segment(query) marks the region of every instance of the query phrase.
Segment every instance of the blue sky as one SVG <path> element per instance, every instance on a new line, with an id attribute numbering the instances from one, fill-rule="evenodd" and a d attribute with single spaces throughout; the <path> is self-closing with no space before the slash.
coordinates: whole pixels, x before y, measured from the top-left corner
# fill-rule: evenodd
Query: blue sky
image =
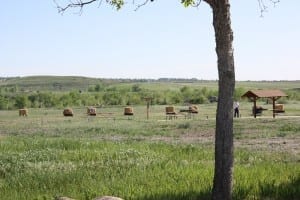
<path id="1" fill-rule="evenodd" d="M 215 42 L 210 8 L 204 3 L 198 8 L 185 8 L 180 4 L 180 0 L 157 0 L 135 11 L 135 6 L 129 1 L 122 10 L 116 11 L 107 5 L 92 4 L 84 8 L 80 15 L 76 9 L 67 11 L 63 15 L 59 14 L 52 0 L 10 0 L 1 2 L 0 13 L 0 77 L 39 75 L 70 75 L 105 78 L 159 78 L 163 77 L 178 78 L 193 78 L 214 80 L 218 79 L 217 72 L 217 60 L 215 50 Z M 275 6 L 268 4 L 269 8 L 264 17 L 260 17 L 260 11 L 257 0 L 231 0 L 232 27 L 234 32 L 234 49 L 236 80 L 300 80 L 300 0 L 283 0 Z M 65 0 L 56 0 L 62 4 Z"/>

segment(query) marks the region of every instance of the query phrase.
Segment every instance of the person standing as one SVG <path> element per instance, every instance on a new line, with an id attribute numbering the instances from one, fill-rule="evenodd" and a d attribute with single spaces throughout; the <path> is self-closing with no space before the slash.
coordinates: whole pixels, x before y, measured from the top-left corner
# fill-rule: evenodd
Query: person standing
<path id="1" fill-rule="evenodd" d="M 238 101 L 234 101 L 233 105 L 234 113 L 234 117 L 239 117 L 239 102 Z"/>

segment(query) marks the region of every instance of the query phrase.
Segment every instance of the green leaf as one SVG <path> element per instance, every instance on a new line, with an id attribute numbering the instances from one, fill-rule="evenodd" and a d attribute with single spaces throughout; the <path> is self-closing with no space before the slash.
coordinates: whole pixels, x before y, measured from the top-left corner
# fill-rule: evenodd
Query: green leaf
<path id="1" fill-rule="evenodd" d="M 117 10 L 120 10 L 124 4 L 124 0 L 111 0 L 110 3 L 112 6 L 116 7 Z"/>
<path id="2" fill-rule="evenodd" d="M 194 4 L 194 0 L 181 0 L 181 3 L 186 7 L 190 6 L 190 5 Z"/>

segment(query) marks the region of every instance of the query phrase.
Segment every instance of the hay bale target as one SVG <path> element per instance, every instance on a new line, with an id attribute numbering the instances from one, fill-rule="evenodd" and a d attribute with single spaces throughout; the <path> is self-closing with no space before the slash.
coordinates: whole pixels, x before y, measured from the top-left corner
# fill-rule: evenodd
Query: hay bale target
<path id="1" fill-rule="evenodd" d="M 198 114 L 198 107 L 195 105 L 191 105 L 190 107 L 189 105 L 189 110 L 191 113 Z"/>
<path id="2" fill-rule="evenodd" d="M 166 110 L 166 114 L 168 115 L 172 115 L 176 114 L 174 106 L 168 106 L 164 109 Z"/>
<path id="3" fill-rule="evenodd" d="M 19 109 L 19 116 L 28 116 L 28 110 L 24 108 L 23 109 Z"/>
<path id="4" fill-rule="evenodd" d="M 96 116 L 96 108 L 92 107 L 88 107 L 87 110 L 87 115 L 92 116 Z"/>
<path id="5" fill-rule="evenodd" d="M 255 106 L 255 108 L 253 105 L 252 110 L 252 114 L 255 115 L 262 115 L 263 111 L 266 110 L 268 109 L 266 109 L 261 106 L 257 106 L 259 105 Z"/>
<path id="6" fill-rule="evenodd" d="M 74 117 L 73 116 L 74 114 L 72 109 L 70 108 L 66 108 L 65 110 L 64 108 L 63 115 L 67 117 L 68 116 Z"/>
<path id="7" fill-rule="evenodd" d="M 133 108 L 131 107 L 125 107 L 124 110 L 124 115 L 134 115 Z"/>
<path id="8" fill-rule="evenodd" d="M 165 106 L 166 115 L 166 119 L 171 119 L 169 120 L 173 119 L 177 119 L 177 114 L 176 114 L 174 106 L 167 106 L 166 108 Z"/>
<path id="9" fill-rule="evenodd" d="M 284 107 L 284 105 L 282 104 L 275 104 L 275 112 L 277 113 L 281 113 L 285 112 Z"/>

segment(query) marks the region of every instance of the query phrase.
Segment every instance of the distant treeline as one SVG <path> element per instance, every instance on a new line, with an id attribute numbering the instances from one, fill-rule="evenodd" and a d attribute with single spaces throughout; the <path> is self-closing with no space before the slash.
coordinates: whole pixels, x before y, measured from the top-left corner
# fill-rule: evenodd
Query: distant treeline
<path id="1" fill-rule="evenodd" d="M 28 107 L 29 108 L 50 108 L 52 107 L 59 108 L 71 106 L 91 106 L 114 105 L 140 105 L 145 104 L 145 97 L 152 97 L 151 105 L 155 105 L 194 104 L 214 103 L 217 99 L 217 95 L 218 91 L 214 89 L 209 89 L 205 87 L 199 88 L 193 88 L 189 86 L 183 86 L 175 90 L 168 89 L 166 90 L 153 90 L 142 88 L 138 83 L 131 86 L 122 86 L 122 84 L 113 87 L 106 85 L 97 84 L 86 91 L 76 90 L 65 92 L 50 92 L 34 91 L 34 92 L 6 91 L 0 90 L 0 109 L 12 109 Z M 286 100 L 300 100 L 300 92 L 296 90 L 290 90 L 285 92 L 287 92 L 289 96 Z M 240 97 L 247 91 L 243 88 L 237 88 L 235 91 L 235 99 L 242 100 Z M 244 101 L 248 101 L 245 98 Z M 285 101 L 283 98 L 281 101 Z"/>
<path id="2" fill-rule="evenodd" d="M 190 79 L 172 78 L 161 78 L 156 80 L 152 79 L 101 79 L 81 77 L 37 76 L 29 77 L 0 78 L 0 109 L 13 109 L 26 107 L 31 108 L 49 108 L 53 107 L 57 108 L 79 106 L 123 105 L 140 105 L 145 104 L 145 97 L 152 97 L 151 105 L 192 104 L 202 104 L 216 101 L 218 93 L 217 81 L 199 80 L 194 78 Z M 244 82 L 238 83 L 234 94 L 234 98 L 240 101 L 247 101 L 247 99 L 240 99 L 242 94 L 248 91 L 245 87 L 250 88 L 269 88 L 274 86 L 273 82 Z M 282 81 L 275 84 L 282 87 L 289 97 L 280 99 L 281 102 L 288 100 L 293 100 L 300 101 L 300 91 L 298 87 L 299 81 L 293 82 Z"/>
<path id="3" fill-rule="evenodd" d="M 181 87 L 178 91 L 172 90 L 158 91 L 141 88 L 138 84 L 135 84 L 130 87 L 107 87 L 97 84 L 97 85 L 88 89 L 88 91 L 75 90 L 67 92 L 43 92 L 39 91 L 31 92 L 19 92 L 14 90 L 4 91 L 0 90 L 0 109 L 11 109 L 27 107 L 38 108 L 47 107 L 45 108 L 55 107 L 59 108 L 69 106 L 84 106 L 119 105 L 140 105 L 145 104 L 145 97 L 151 97 L 152 99 L 151 104 L 165 105 L 170 104 L 185 104 L 183 103 L 201 104 L 209 102 L 210 97 L 214 97 L 218 94 L 216 90 L 210 90 L 204 87 L 205 88 L 194 89 L 188 86 Z"/>

